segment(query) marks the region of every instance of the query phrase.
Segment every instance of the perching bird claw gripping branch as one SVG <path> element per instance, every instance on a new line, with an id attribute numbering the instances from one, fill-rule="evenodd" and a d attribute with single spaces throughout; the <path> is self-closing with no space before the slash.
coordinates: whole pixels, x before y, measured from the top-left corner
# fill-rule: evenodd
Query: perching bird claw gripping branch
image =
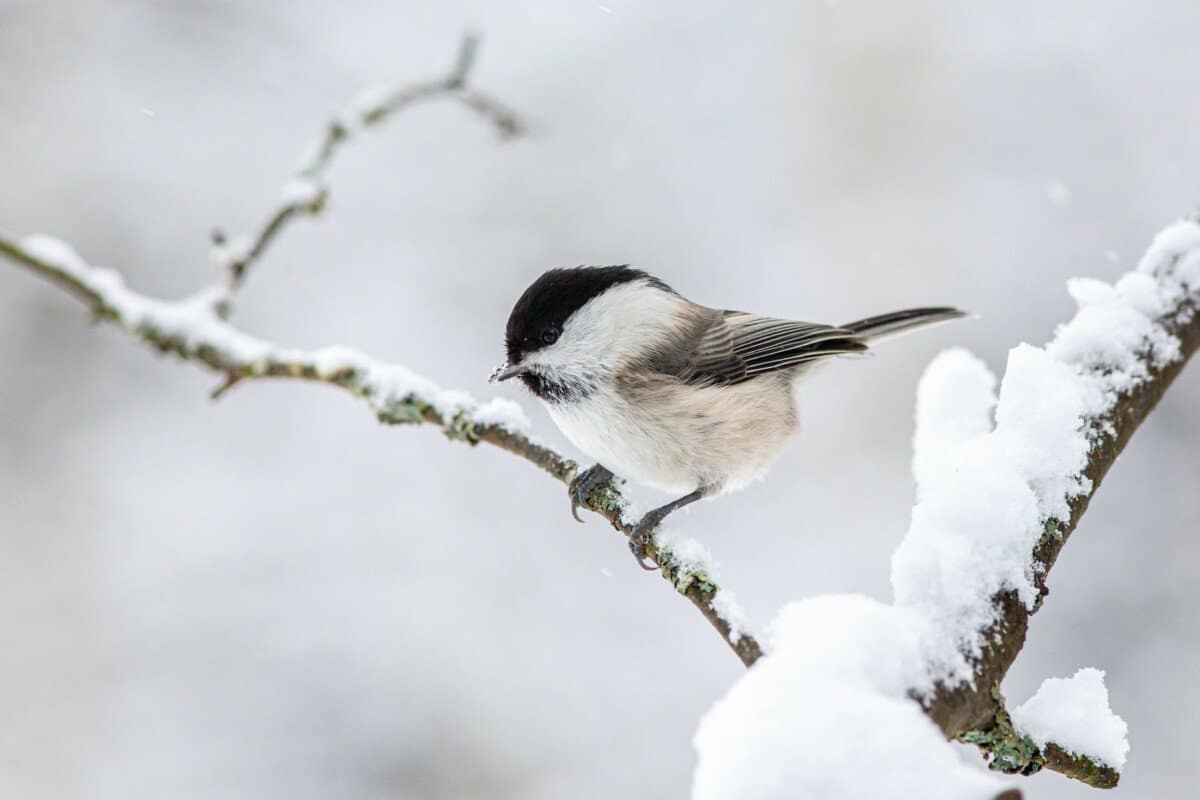
<path id="1" fill-rule="evenodd" d="M 0 256 L 35 273 L 84 302 L 99 319 L 113 324 L 148 346 L 208 368 L 224 376 L 217 395 L 239 382 L 264 378 L 284 378 L 335 385 L 363 400 L 384 424 L 425 423 L 440 427 L 449 438 L 470 443 L 485 442 L 525 459 L 566 485 L 579 473 L 576 463 L 530 435 L 520 409 L 502 398 L 479 404 L 461 392 L 447 391 L 400 366 L 385 364 L 350 348 L 292 349 L 245 333 L 228 322 L 236 292 L 252 266 L 293 219 L 320 211 L 328 194 L 321 178 L 338 149 L 361 127 L 375 125 L 420 100 L 445 97 L 479 113 L 504 136 L 518 135 L 525 129 L 518 116 L 468 83 L 478 43 L 468 36 L 453 69 L 440 80 L 367 92 L 345 114 L 333 119 L 259 232 L 249 237 L 215 236 L 214 258 L 226 271 L 221 284 L 178 301 L 158 301 L 127 288 L 117 273 L 87 264 L 69 246 L 47 237 L 0 237 Z M 1088 488 L 1071 497 L 1065 518 L 1050 520 L 1030 555 L 1037 589 L 1044 592 L 1048 573 L 1086 509 L 1090 497 L 1133 434 L 1200 344 L 1200 225 L 1188 222 L 1167 230 L 1143 261 L 1143 277 L 1176 289 L 1157 293 L 1163 305 L 1152 315 L 1155 329 L 1178 347 L 1166 358 L 1147 349 L 1138 356 L 1137 380 L 1112 390 L 1102 411 L 1091 418 L 1090 446 L 1081 478 Z M 1117 770 L 1051 743 L 1031 749 L 1010 723 L 997 688 L 1024 644 L 1029 616 L 1038 605 L 1008 589 L 991 598 L 994 612 L 985 630 L 976 631 L 983 646 L 968 659 L 974 682 L 942 682 L 933 694 L 914 697 L 946 736 L 979 744 L 999 766 L 1022 772 L 1049 768 L 1096 786 L 1115 786 Z M 669 583 L 695 606 L 748 668 L 763 656 L 764 650 L 743 621 L 731 594 L 719 587 L 706 551 L 696 543 L 661 531 L 647 543 L 646 554 Z M 610 480 L 589 485 L 582 502 L 627 537 L 633 530 L 623 495 Z M 1085 377 L 1090 367 L 1081 361 L 1075 368 Z"/>

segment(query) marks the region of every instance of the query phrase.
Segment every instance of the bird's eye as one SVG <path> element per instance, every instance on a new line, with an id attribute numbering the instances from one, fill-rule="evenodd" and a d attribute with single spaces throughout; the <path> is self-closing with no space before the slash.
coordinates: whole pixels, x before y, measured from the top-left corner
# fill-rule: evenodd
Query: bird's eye
<path id="1" fill-rule="evenodd" d="M 545 345 L 551 345 L 555 343 L 559 337 L 559 331 L 554 326 L 543 330 L 540 335 L 541 342 Z"/>

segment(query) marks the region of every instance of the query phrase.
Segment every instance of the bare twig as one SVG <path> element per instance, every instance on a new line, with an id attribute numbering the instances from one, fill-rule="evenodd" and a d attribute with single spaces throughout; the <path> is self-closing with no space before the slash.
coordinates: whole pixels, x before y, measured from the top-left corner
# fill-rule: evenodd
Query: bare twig
<path id="1" fill-rule="evenodd" d="M 362 129 L 383 124 L 396 113 L 421 101 L 443 98 L 455 99 L 493 125 L 503 139 L 521 135 L 527 129 L 517 114 L 489 95 L 467 85 L 478 51 L 479 37 L 467 34 L 463 39 L 454 66 L 443 78 L 409 85 L 377 87 L 360 92 L 348 109 L 330 120 L 320 140 L 314 145 L 284 189 L 281 204 L 271 212 L 256 234 L 250 237 L 229 237 L 219 230 L 213 233 L 213 260 L 226 269 L 231 291 L 240 287 L 252 265 L 257 262 L 286 226 L 298 217 L 319 215 L 327 203 L 329 191 L 322 180 L 338 151 Z"/>
<path id="2" fill-rule="evenodd" d="M 241 382 L 242 378 L 237 375 L 230 374 L 225 377 L 223 381 L 210 392 L 210 399 L 214 400 L 218 400 L 236 385 Z"/>

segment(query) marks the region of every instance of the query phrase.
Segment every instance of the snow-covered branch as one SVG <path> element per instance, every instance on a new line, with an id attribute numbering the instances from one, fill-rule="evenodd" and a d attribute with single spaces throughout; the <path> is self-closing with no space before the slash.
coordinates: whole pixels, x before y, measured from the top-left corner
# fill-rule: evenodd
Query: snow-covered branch
<path id="1" fill-rule="evenodd" d="M 712 561 L 703 545 L 662 531 L 646 549 L 664 577 L 697 607 L 749 670 L 706 717 L 697 734 L 696 798 L 832 795 L 870 797 L 931 796 L 993 798 L 1004 788 L 1000 781 L 960 763 L 945 739 L 972 742 L 986 751 L 994 768 L 1027 774 L 1049 768 L 1097 786 L 1115 786 L 1125 753 L 1124 725 L 1110 710 L 1099 672 L 1086 669 L 1068 681 L 1048 681 L 1033 699 L 1010 712 L 1002 701 L 1001 682 L 1023 646 L 1029 617 L 1047 596 L 1046 577 L 1109 467 L 1200 344 L 1200 224 L 1189 219 L 1163 230 L 1137 268 L 1112 286 L 1087 279 L 1070 285 L 1081 310 L 1044 349 L 1023 345 L 1013 349 L 1001 387 L 983 363 L 963 351 L 946 352 L 929 367 L 919 390 L 914 466 L 919 492 L 909 531 L 893 559 L 894 603 L 847 596 L 810 598 L 783 608 L 770 630 L 770 657 L 745 624 L 732 594 L 718 586 Z M 480 113 L 506 136 L 523 130 L 512 111 L 467 85 L 477 42 L 468 37 L 450 74 L 428 83 L 366 91 L 328 126 L 256 236 L 231 239 L 218 234 L 214 257 L 227 271 L 221 283 L 177 302 L 150 298 L 128 288 L 118 273 L 89 264 L 69 246 L 47 236 L 0 237 L 0 254 L 84 301 L 94 315 L 153 348 L 222 374 L 220 392 L 241 381 L 278 377 L 333 385 L 364 401 L 381 422 L 434 424 L 453 440 L 491 444 L 524 458 L 565 485 L 577 474 L 577 465 L 531 435 L 521 408 L 501 398 L 483 402 L 350 348 L 293 349 L 250 335 L 229 322 L 233 296 L 251 267 L 292 219 L 320 211 L 328 194 L 322 179 L 337 150 L 357 132 L 424 98 L 451 97 Z M 593 490 L 586 503 L 627 537 L 633 529 L 620 489 L 606 483 Z M 871 764 L 866 770 L 846 766 L 855 760 Z"/>
<path id="2" fill-rule="evenodd" d="M 428 423 L 439 427 L 451 440 L 495 445 L 525 459 L 563 483 L 569 483 L 578 471 L 577 464 L 527 433 L 526 417 L 518 405 L 500 397 L 481 404 L 465 392 L 445 389 L 399 365 L 386 364 L 350 348 L 334 346 L 310 351 L 284 347 L 241 331 L 226 320 L 222 308 L 228 299 L 227 287 L 218 285 L 179 301 L 161 301 L 130 290 L 117 272 L 87 264 L 70 246 L 50 237 L 35 235 L 16 241 L 0 235 L 0 254 L 38 274 L 87 303 L 96 318 L 111 322 L 148 346 L 211 369 L 227 377 L 221 389 L 241 381 L 271 377 L 335 385 L 364 400 L 383 424 Z M 648 557 L 661 567 L 661 574 L 703 614 L 744 663 L 751 664 L 762 653 L 728 592 L 719 588 L 710 556 L 697 542 L 666 534 L 648 548 Z M 627 537 L 636 521 L 625 518 L 627 503 L 616 487 L 606 484 L 592 492 L 587 504 Z"/>
<path id="3" fill-rule="evenodd" d="M 1008 539 L 1022 559 L 1002 559 L 1014 572 L 988 583 L 990 600 L 972 635 L 963 639 L 965 660 L 947 666 L 928 698 L 928 711 L 947 736 L 969 738 L 988 731 L 1004 713 L 998 687 L 1024 643 L 1029 618 L 1047 594 L 1047 575 L 1084 513 L 1092 495 L 1129 440 L 1200 345 L 1200 222 L 1184 219 L 1159 233 L 1136 269 L 1111 286 L 1095 280 L 1075 280 L 1069 287 L 1080 308 L 1074 320 L 1061 327 L 1045 350 L 1023 346 L 1012 352 L 996 412 L 996 429 L 990 436 L 1008 439 L 1010 462 L 1033 496 L 1024 521 L 1005 520 L 1022 535 Z M 1039 756 L 1046 766 L 1098 785 L 1116 785 L 1118 762 L 1068 757 L 1070 747 L 1044 749 L 1027 764 L 1012 765 L 1019 771 L 1037 771 Z M 986 539 L 990 508 L 978 494 L 964 508 L 979 512 L 973 524 L 965 517 L 959 535 Z M 964 474 L 953 477 L 956 495 L 963 500 Z M 897 596 L 912 596 L 902 576 L 897 586 Z M 932 567 L 936 559 L 915 554 L 911 547 L 908 554 Z M 980 476 L 980 485 L 997 483 L 995 476 Z M 903 547 L 896 560 L 907 558 Z M 917 580 L 919 568 L 908 575 Z"/>
<path id="4" fill-rule="evenodd" d="M 397 112 L 421 100 L 446 96 L 462 103 L 494 125 L 504 138 L 521 134 L 526 127 L 516 114 L 497 100 L 466 85 L 479 46 L 476 36 L 465 37 L 454 67 L 445 77 L 426 83 L 382 86 L 361 91 L 347 110 L 333 119 L 284 190 L 282 202 L 255 237 L 228 238 L 218 233 L 212 257 L 227 271 L 225 281 L 177 302 L 150 298 L 127 287 L 118 272 L 88 264 L 70 245 L 39 234 L 18 239 L 0 234 L 0 254 L 59 286 L 89 306 L 95 318 L 113 323 L 146 345 L 221 373 L 223 380 L 213 393 L 215 399 L 242 380 L 282 378 L 335 385 L 364 400 L 384 424 L 426 423 L 440 427 L 451 440 L 495 445 L 523 458 L 565 484 L 576 475 L 579 465 L 527 433 L 528 422 L 519 406 L 500 397 L 481 404 L 462 391 L 444 389 L 401 366 L 383 363 L 349 347 L 328 347 L 315 350 L 288 348 L 248 334 L 228 322 L 234 297 L 249 268 L 294 217 L 320 212 L 329 191 L 320 181 L 336 152 L 363 127 L 380 124 Z M 762 653 L 730 591 L 719 588 L 714 562 L 703 545 L 670 532 L 660 535 L 646 553 L 674 588 L 692 602 L 745 664 L 752 664 Z M 605 483 L 591 493 L 587 504 L 628 538 L 637 519 L 626 519 L 627 502 L 617 487 Z"/>
<path id="5" fill-rule="evenodd" d="M 696 798 L 775 797 L 763 787 L 780 787 L 779 796 L 910 797 L 993 798 L 1004 785 L 961 765 L 942 737 L 969 742 L 984 748 L 994 769 L 1027 775 L 1046 767 L 1098 787 L 1116 786 L 1127 749 L 1124 723 L 1111 712 L 1099 671 L 1086 669 L 1069 681 L 1048 680 L 1036 697 L 1010 713 L 1003 703 L 1000 684 L 1024 644 L 1028 621 L 1046 596 L 1048 573 L 1108 469 L 1200 344 L 1200 222 L 1185 219 L 1160 232 L 1136 269 L 1112 285 L 1091 279 L 1070 282 L 1079 311 L 1043 349 L 1023 344 L 1013 349 L 997 395 L 995 378 L 983 363 L 961 349 L 944 352 L 928 369 L 919 387 L 914 467 L 919 492 L 909 531 L 892 559 L 893 604 L 862 597 L 818 597 L 790 604 L 770 626 L 771 654 L 749 671 L 703 720 L 697 736 Z M 846 769 L 848 752 L 857 752 L 870 769 Z"/>

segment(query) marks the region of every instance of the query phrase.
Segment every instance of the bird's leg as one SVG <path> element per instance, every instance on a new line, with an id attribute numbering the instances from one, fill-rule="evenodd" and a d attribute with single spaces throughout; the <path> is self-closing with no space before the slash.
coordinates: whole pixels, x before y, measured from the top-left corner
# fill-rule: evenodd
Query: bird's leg
<path id="1" fill-rule="evenodd" d="M 629 536 L 629 547 L 641 567 L 649 571 L 658 568 L 653 564 L 646 561 L 646 545 L 654 531 L 667 516 L 676 510 L 699 500 L 706 495 L 703 487 L 646 513 L 635 525 Z"/>
<path id="2" fill-rule="evenodd" d="M 571 501 L 571 512 L 576 521 L 581 523 L 585 521 L 578 515 L 578 508 L 587 507 L 587 498 L 594 489 L 613 478 L 613 473 L 598 463 L 574 477 L 570 483 L 568 488 Z"/>

